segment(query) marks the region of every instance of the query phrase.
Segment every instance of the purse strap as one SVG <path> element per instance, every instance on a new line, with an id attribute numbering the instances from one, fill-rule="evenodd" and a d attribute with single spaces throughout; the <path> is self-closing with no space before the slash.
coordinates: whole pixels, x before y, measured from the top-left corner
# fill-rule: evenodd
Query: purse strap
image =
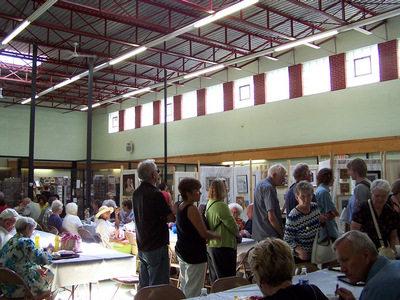
<path id="1" fill-rule="evenodd" d="M 372 202 L 370 198 L 368 201 L 368 202 L 370 209 L 373 220 L 378 236 L 381 246 L 384 247 L 384 245 L 382 237 L 377 223 L 374 211 L 372 206 Z"/>

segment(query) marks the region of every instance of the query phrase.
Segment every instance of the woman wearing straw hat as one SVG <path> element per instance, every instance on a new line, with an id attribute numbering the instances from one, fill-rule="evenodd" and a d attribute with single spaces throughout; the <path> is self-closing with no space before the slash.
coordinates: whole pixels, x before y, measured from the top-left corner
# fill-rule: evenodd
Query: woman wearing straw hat
<path id="1" fill-rule="evenodd" d="M 107 248 L 112 249 L 113 244 L 111 244 L 115 242 L 119 243 L 122 243 L 122 240 L 118 239 L 118 234 L 116 234 L 116 228 L 108 221 L 110 218 L 111 214 L 114 210 L 114 208 L 113 207 L 101 206 L 99 209 L 98 213 L 96 215 L 96 233 L 100 235 L 102 242 L 103 246 Z"/>

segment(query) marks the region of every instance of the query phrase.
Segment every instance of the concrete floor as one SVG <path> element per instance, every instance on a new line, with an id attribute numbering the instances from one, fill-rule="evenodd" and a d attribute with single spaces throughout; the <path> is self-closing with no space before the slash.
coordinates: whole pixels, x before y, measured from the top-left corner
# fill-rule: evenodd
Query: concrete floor
<path id="1" fill-rule="evenodd" d="M 118 283 L 110 280 L 106 280 L 104 281 L 100 281 L 98 286 L 96 283 L 92 283 L 92 287 L 91 300 L 111 300 L 118 286 Z M 134 286 L 122 285 L 119 289 L 113 300 L 133 300 L 133 298 L 136 293 L 136 287 Z M 74 300 L 89 300 L 89 284 L 80 285 L 74 294 Z M 60 300 L 65 300 L 72 299 L 71 292 L 61 289 L 55 299 Z M 72 287 L 66 287 L 70 289 Z"/>

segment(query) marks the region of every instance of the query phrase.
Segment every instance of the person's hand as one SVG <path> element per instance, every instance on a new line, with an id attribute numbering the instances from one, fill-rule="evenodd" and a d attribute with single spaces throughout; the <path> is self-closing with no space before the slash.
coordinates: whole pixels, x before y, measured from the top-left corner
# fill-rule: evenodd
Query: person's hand
<path id="1" fill-rule="evenodd" d="M 244 229 L 245 230 L 242 230 L 239 232 L 242 237 L 250 237 L 251 235 L 248 231 Z"/>
<path id="2" fill-rule="evenodd" d="M 128 217 L 127 216 L 125 220 L 127 224 L 128 223 L 132 222 L 132 219 Z"/>
<path id="3" fill-rule="evenodd" d="M 54 252 L 54 246 L 51 244 L 50 243 L 46 249 L 45 247 L 45 251 L 51 254 L 52 253 Z"/>
<path id="4" fill-rule="evenodd" d="M 220 242 L 222 237 L 220 234 L 215 234 L 215 238 L 214 239 L 218 242 Z"/>
<path id="5" fill-rule="evenodd" d="M 116 215 L 119 214 L 120 210 L 120 208 L 118 207 L 115 208 L 115 213 Z"/>
<path id="6" fill-rule="evenodd" d="M 49 276 L 45 273 L 48 271 L 43 270 L 39 265 L 36 270 L 37 270 L 37 271 L 40 275 L 42 277 Z"/>
<path id="7" fill-rule="evenodd" d="M 236 236 L 237 245 L 238 244 L 242 242 L 242 236 L 240 236 L 239 232 Z"/>
<path id="8" fill-rule="evenodd" d="M 352 293 L 352 292 L 342 287 L 337 290 L 337 293 L 340 297 L 340 299 L 347 300 L 356 300 L 356 299 Z"/>
<path id="9" fill-rule="evenodd" d="M 319 222 L 323 224 L 326 223 L 327 219 L 328 218 L 322 215 L 320 216 L 319 217 Z"/>
<path id="10" fill-rule="evenodd" d="M 300 259 L 304 260 L 308 260 L 309 258 L 305 250 L 298 246 L 298 248 L 297 246 L 295 250 L 298 254 Z"/>

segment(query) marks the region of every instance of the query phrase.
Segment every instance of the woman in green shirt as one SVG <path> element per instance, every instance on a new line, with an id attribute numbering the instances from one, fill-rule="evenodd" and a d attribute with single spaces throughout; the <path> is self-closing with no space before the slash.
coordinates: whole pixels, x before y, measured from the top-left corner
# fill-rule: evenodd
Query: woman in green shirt
<path id="1" fill-rule="evenodd" d="M 208 262 L 210 274 L 210 278 L 212 283 L 217 279 L 236 275 L 237 242 L 241 243 L 241 237 L 238 230 L 236 222 L 224 200 L 227 195 L 227 186 L 224 179 L 216 179 L 211 184 L 207 198 L 208 200 L 206 211 L 206 215 L 210 230 L 221 235 L 222 237 L 220 241 L 215 240 L 211 240 L 208 245 L 207 250 Z"/>

